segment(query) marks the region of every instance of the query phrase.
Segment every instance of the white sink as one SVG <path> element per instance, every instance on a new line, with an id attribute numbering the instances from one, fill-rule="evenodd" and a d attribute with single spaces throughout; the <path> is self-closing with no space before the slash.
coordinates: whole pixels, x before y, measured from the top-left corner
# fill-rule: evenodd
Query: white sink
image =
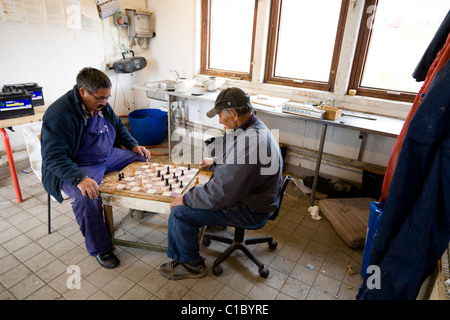
<path id="1" fill-rule="evenodd" d="M 161 101 L 169 101 L 170 95 L 167 93 L 175 91 L 175 81 L 171 80 L 164 80 L 160 81 L 137 84 L 133 85 L 134 88 L 141 89 L 145 90 L 148 98 Z M 171 100 L 172 101 L 180 100 L 181 98 L 172 95 Z"/>

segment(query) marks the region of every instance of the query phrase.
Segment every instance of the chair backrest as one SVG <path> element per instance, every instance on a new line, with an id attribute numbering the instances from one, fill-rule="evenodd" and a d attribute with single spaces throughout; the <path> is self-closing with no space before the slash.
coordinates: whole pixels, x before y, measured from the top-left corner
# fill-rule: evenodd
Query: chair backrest
<path id="1" fill-rule="evenodd" d="M 41 131 L 42 123 L 38 123 L 31 126 L 24 127 L 23 134 L 28 155 L 31 169 L 41 182 L 42 179 L 41 169 L 42 161 L 41 152 L 40 135 Z"/>
<path id="2" fill-rule="evenodd" d="M 270 216 L 269 219 L 271 220 L 275 220 L 277 217 L 281 208 L 281 207 L 285 193 L 288 185 L 291 180 L 291 176 L 287 175 L 285 178 L 280 190 L 279 197 L 279 202 L 277 207 L 274 211 Z"/>

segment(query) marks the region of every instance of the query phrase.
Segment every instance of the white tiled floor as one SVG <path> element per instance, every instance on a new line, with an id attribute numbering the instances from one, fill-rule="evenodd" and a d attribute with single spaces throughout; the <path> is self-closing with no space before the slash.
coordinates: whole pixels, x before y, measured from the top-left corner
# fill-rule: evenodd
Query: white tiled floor
<path id="1" fill-rule="evenodd" d="M 0 300 L 13 299 L 90 299 L 153 299 L 192 300 L 201 299 L 236 300 L 249 299 L 344 300 L 354 299 L 362 280 L 360 274 L 350 275 L 347 269 L 349 264 L 353 271 L 359 272 L 363 251 L 349 249 L 324 217 L 321 221 L 312 220 L 307 210 L 310 199 L 290 184 L 283 204 L 281 213 L 277 220 L 271 221 L 262 229 L 250 233 L 254 235 L 272 234 L 278 242 L 278 246 L 274 252 L 265 244 L 254 246 L 256 253 L 269 266 L 270 274 L 266 280 L 260 277 L 254 264 L 241 253 L 236 253 L 223 263 L 224 273 L 217 278 L 212 272 L 211 267 L 214 260 L 226 246 L 215 241 L 208 247 L 201 246 L 201 253 L 206 259 L 208 274 L 203 279 L 170 281 L 159 274 L 159 265 L 168 260 L 165 253 L 154 252 L 117 246 L 115 252 L 121 261 L 120 266 L 112 270 L 103 269 L 85 250 L 83 238 L 74 219 L 69 198 L 62 203 L 52 202 L 52 233 L 47 235 L 47 195 L 39 181 L 33 173 L 27 174 L 20 172 L 19 179 L 24 201 L 18 205 L 10 177 L 0 179 Z M 116 235 L 126 239 L 138 239 L 154 244 L 167 245 L 167 216 L 146 213 L 141 221 L 131 216 L 119 227 Z M 81 273 L 81 289 L 68 289 L 68 280 L 71 274 L 66 272 L 70 265 L 79 266 Z M 115 223 L 129 212 L 124 209 L 114 208 Z M 232 227 L 223 232 L 232 233 Z"/>

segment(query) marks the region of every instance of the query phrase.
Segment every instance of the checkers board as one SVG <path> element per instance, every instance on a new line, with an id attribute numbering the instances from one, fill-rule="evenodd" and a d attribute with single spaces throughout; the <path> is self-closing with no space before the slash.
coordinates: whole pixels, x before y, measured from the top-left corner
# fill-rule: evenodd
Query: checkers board
<path id="1" fill-rule="evenodd" d="M 188 166 L 179 166 L 171 164 L 155 163 L 140 163 L 140 165 L 134 166 L 131 170 L 121 170 L 117 175 L 117 182 L 115 186 L 116 190 L 125 192 L 140 193 L 148 195 L 159 195 L 173 198 L 181 194 L 194 178 L 199 170 Z"/>

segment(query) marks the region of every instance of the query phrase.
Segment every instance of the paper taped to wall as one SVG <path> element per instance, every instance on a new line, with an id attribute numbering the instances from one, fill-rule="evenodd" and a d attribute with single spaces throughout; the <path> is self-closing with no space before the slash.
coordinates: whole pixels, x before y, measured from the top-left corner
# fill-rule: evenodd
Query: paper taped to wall
<path id="1" fill-rule="evenodd" d="M 113 15 L 120 10 L 120 6 L 118 0 L 96 0 L 98 12 L 100 18 L 105 19 Z"/>

